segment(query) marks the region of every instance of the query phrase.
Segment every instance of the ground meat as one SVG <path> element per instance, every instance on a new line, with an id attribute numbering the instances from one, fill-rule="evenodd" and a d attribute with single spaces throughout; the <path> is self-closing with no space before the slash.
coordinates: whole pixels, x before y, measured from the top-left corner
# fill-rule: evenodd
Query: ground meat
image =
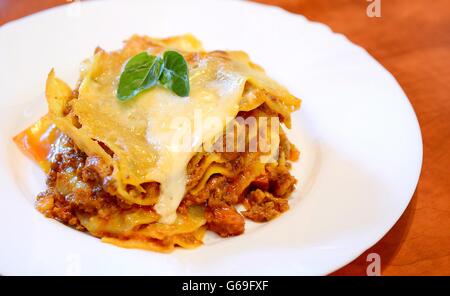
<path id="1" fill-rule="evenodd" d="M 243 204 L 246 210 L 241 213 L 247 218 L 257 222 L 265 222 L 273 219 L 277 217 L 282 213 L 289 209 L 288 200 L 284 198 L 280 198 L 274 197 L 271 193 L 267 192 L 257 189 L 257 190 L 250 192 L 247 197 Z"/>
<path id="2" fill-rule="evenodd" d="M 112 171 L 111 167 L 105 164 L 105 163 L 100 157 L 96 156 L 88 156 L 85 161 L 84 167 L 83 167 L 81 172 L 83 181 L 87 182 L 92 181 L 99 183 L 106 177 L 110 175 Z"/>
<path id="3" fill-rule="evenodd" d="M 269 192 L 278 197 L 286 197 L 292 193 L 295 188 L 296 180 L 290 173 L 287 167 L 283 166 L 267 166 L 267 170 L 269 181 Z"/>
<path id="4" fill-rule="evenodd" d="M 207 207 L 205 212 L 207 223 L 208 229 L 215 232 L 223 237 L 233 236 L 238 235 L 243 233 L 245 228 L 245 222 L 243 216 L 236 211 L 234 207 L 223 204 L 221 207 Z"/>
<path id="5" fill-rule="evenodd" d="M 48 189 L 37 196 L 36 208 L 48 217 L 50 217 L 81 230 L 85 230 L 77 217 L 77 213 L 96 215 L 103 218 L 107 218 L 111 213 L 120 209 L 128 209 L 135 206 L 127 204 L 107 192 L 103 186 L 104 180 L 113 171 L 102 160 L 95 156 L 89 157 L 84 153 L 75 147 L 74 143 L 68 137 L 63 135 L 59 142 L 59 145 L 51 157 L 51 164 L 49 172 L 47 176 L 47 185 Z"/>
<path id="6" fill-rule="evenodd" d="M 74 214 L 74 209 L 72 205 L 65 200 L 63 196 L 59 194 L 53 189 L 47 189 L 47 190 L 39 194 L 37 200 L 36 204 L 36 208 L 46 216 L 46 217 L 53 218 L 63 223 L 73 227 L 79 230 L 85 230 L 83 226 L 79 222 L 78 218 Z"/>
<path id="7" fill-rule="evenodd" d="M 188 192 L 182 202 L 186 207 L 193 205 L 205 204 L 209 201 L 215 202 L 214 200 L 218 201 L 222 201 L 227 195 L 229 196 L 233 193 L 229 190 L 230 188 L 230 184 L 225 176 L 219 175 L 215 175 L 210 178 L 205 186 L 199 193 L 194 195 Z"/>
<path id="8" fill-rule="evenodd" d="M 270 182 L 268 174 L 264 174 L 259 176 L 251 183 L 251 187 L 257 188 L 262 190 L 265 191 L 269 190 Z"/>

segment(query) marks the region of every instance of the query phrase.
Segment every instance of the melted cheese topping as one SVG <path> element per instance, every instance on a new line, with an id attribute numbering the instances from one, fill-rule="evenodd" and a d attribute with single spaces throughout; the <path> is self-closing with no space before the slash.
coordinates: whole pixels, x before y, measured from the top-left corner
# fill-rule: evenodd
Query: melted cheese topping
<path id="1" fill-rule="evenodd" d="M 187 178 L 186 167 L 193 154 L 205 143 L 211 142 L 218 134 L 222 134 L 224 126 L 237 115 L 246 79 L 240 74 L 234 71 L 232 65 L 219 57 L 205 56 L 190 64 L 190 97 L 183 98 L 164 88 L 157 87 L 140 95 L 129 102 L 119 101 L 115 96 L 120 67 L 106 71 L 104 66 L 101 53 L 94 62 L 93 68 L 83 81 L 79 90 L 79 95 L 72 105 L 74 112 L 78 115 L 82 130 L 103 143 L 116 153 L 118 170 L 116 172 L 119 178 L 136 180 L 136 185 L 152 180 L 160 183 L 160 198 L 154 209 L 162 216 L 160 222 L 171 223 L 176 220 L 176 211 L 184 195 Z M 220 123 L 196 126 L 194 113 L 204 119 L 211 117 Z M 94 70 L 99 67 L 103 68 L 100 75 L 94 76 Z M 131 176 L 120 174 L 127 171 Z M 131 168 L 126 170 L 122 165 Z"/>
<path id="2" fill-rule="evenodd" d="M 255 108 L 263 102 L 282 116 L 288 126 L 290 112 L 299 107 L 300 101 L 291 95 L 282 87 L 265 75 L 262 69 L 251 63 L 246 54 L 241 52 L 207 52 L 199 51 L 200 43 L 190 36 L 161 40 L 135 36 L 130 39 L 123 50 L 109 53 L 99 50 L 91 61 L 86 61 L 83 65 L 77 99 L 70 100 L 70 89 L 51 72 L 47 84 L 47 97 L 50 113 L 57 126 L 72 138 L 80 149 L 89 155 L 94 154 L 98 155 L 114 168 L 112 178 L 117 191 L 117 196 L 129 202 L 144 205 L 151 205 L 152 200 L 145 198 L 145 184 L 149 182 L 160 182 L 160 197 L 154 208 L 161 217 L 160 222 L 173 223 L 177 217 L 176 211 L 185 193 L 187 163 L 202 145 L 214 142 L 216 136 L 222 134 L 224 128 L 237 114 L 241 110 Z M 191 91 L 189 97 L 183 98 L 177 96 L 167 89 L 157 86 L 126 102 L 116 99 L 116 92 L 122 67 L 130 57 L 144 50 L 154 54 L 159 54 L 168 49 L 174 49 L 180 51 L 188 61 Z M 243 96 L 247 81 L 260 90 L 259 96 Z M 197 125 L 197 115 L 204 119 L 213 118 L 212 122 Z M 69 104 L 70 116 L 65 115 L 65 104 Z"/>

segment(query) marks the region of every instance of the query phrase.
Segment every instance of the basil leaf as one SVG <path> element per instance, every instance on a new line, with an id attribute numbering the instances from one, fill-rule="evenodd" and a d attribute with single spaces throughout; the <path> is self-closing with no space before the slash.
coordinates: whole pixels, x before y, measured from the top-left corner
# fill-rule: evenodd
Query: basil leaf
<path id="1" fill-rule="evenodd" d="M 146 52 L 143 52 L 131 58 L 127 63 L 120 77 L 117 93 L 117 98 L 121 100 L 127 100 L 152 87 L 157 83 L 163 69 L 163 63 L 162 58 L 150 55 Z"/>
<path id="2" fill-rule="evenodd" d="M 190 91 L 189 80 L 188 66 L 186 61 L 182 55 L 175 51 L 166 51 L 162 57 L 150 55 L 145 51 L 131 58 L 124 67 L 119 80 L 119 84 L 116 96 L 120 100 L 124 101 L 132 98 L 144 91 L 153 87 L 159 82 L 163 86 L 171 90 L 176 94 L 183 97 L 188 96 Z"/>
<path id="3" fill-rule="evenodd" d="M 189 96 L 190 89 L 188 67 L 187 63 L 182 55 L 175 51 L 166 51 L 163 56 L 164 64 L 164 68 L 160 77 L 159 80 L 161 84 L 172 91 L 179 96 L 184 97 Z"/>
<path id="4" fill-rule="evenodd" d="M 145 80 L 143 86 L 144 90 L 148 89 L 156 85 L 162 72 L 164 67 L 162 58 L 158 56 L 150 56 L 155 59 L 154 60 L 146 79 Z"/>

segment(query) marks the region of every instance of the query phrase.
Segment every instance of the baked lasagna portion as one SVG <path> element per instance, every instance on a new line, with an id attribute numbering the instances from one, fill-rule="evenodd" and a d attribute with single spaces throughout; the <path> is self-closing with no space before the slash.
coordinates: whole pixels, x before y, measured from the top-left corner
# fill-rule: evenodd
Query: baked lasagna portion
<path id="1" fill-rule="evenodd" d="M 291 128 L 290 113 L 300 108 L 300 100 L 267 76 L 262 68 L 251 62 L 246 53 L 238 51 L 204 51 L 199 41 L 189 34 L 163 39 L 134 36 L 127 40 L 121 50 L 110 52 L 97 48 L 93 57 L 81 63 L 80 80 L 73 89 L 56 77 L 52 69 L 45 84 L 49 114 L 14 138 L 19 147 L 35 160 L 47 174 L 47 189 L 37 196 L 36 208 L 45 215 L 77 229 L 88 232 L 106 242 L 125 247 L 168 252 L 176 247 L 193 248 L 200 245 L 207 229 L 223 237 L 241 235 L 245 228 L 245 218 L 258 222 L 265 222 L 273 219 L 289 209 L 288 198 L 295 188 L 296 180 L 290 173 L 291 163 L 299 158 L 299 152 L 287 138 L 282 128 Z M 176 51 L 183 56 L 188 65 L 190 91 L 189 96 L 180 97 L 159 84 L 127 101 L 118 100 L 116 96 L 120 76 L 130 58 L 142 52 L 159 55 L 168 50 Z M 283 124 L 274 125 L 277 120 Z"/>

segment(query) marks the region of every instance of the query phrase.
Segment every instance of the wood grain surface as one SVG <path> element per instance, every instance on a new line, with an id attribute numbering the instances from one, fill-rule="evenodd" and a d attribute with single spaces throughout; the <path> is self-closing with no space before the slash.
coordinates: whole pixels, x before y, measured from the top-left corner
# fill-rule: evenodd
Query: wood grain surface
<path id="1" fill-rule="evenodd" d="M 312 20 L 322 22 L 328 25 L 336 32 L 345 34 L 350 40 L 366 49 L 395 76 L 405 91 L 413 106 L 420 122 L 424 145 L 424 160 L 420 181 L 409 207 L 395 226 L 384 238 L 354 261 L 336 272 L 332 275 L 366 275 L 368 253 L 380 254 L 382 275 L 450 275 L 450 96 L 450 0 L 381 0 L 381 18 L 369 18 L 366 13 L 366 8 L 371 3 L 366 0 L 256 0 L 262 3 L 279 6 L 291 12 L 301 14 Z M 50 7 L 70 2 L 63 0 L 0 0 L 0 25 L 4 23 Z"/>

